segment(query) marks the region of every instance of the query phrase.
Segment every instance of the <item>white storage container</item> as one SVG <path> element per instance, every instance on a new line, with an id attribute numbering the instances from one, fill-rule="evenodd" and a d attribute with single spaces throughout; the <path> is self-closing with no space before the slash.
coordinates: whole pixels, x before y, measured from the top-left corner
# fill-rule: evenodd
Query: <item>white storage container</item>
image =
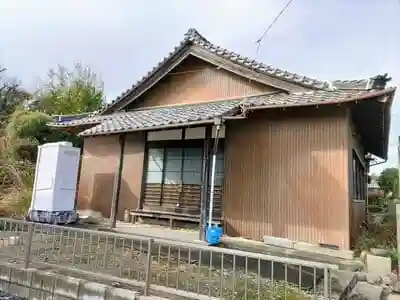
<path id="1" fill-rule="evenodd" d="M 73 147 L 70 142 L 58 142 L 56 143 L 49 143 L 38 147 L 38 155 L 30 211 L 29 217 L 34 221 L 39 221 L 55 223 L 67 223 L 60 219 L 70 218 L 70 214 L 75 214 L 74 210 L 80 157 L 80 149 Z"/>

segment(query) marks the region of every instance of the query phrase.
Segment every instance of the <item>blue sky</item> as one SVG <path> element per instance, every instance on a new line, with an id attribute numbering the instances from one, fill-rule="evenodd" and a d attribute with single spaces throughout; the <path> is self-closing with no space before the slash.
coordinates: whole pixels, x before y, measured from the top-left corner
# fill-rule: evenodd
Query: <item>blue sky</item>
<path id="1" fill-rule="evenodd" d="M 129 87 L 164 57 L 181 39 L 188 28 L 194 27 L 214 43 L 253 58 L 256 52 L 256 42 L 267 26 L 287 2 L 286 0 L 198 0 L 172 0 L 168 1 L 158 0 L 87 0 L 83 1 L 73 0 L 0 0 L 0 63 L 8 68 L 8 74 L 19 78 L 27 89 L 34 89 L 49 69 L 59 64 L 70 67 L 78 61 L 88 65 L 103 78 L 107 99 L 112 99 Z M 400 86 L 400 0 L 320 0 L 293 0 L 292 4 L 265 38 L 256 59 L 268 64 L 322 80 L 364 78 L 386 72 L 394 78 L 390 85 Z M 395 138 L 400 134 L 400 105 L 396 100 L 393 109 L 389 161 L 373 171 L 378 172 L 384 167 L 397 164 Z"/>

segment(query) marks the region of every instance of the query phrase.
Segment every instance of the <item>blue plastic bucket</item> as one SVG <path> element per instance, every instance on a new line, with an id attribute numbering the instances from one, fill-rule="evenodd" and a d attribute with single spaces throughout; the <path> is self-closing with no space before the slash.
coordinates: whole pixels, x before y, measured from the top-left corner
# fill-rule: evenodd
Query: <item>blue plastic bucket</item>
<path id="1" fill-rule="evenodd" d="M 208 245 L 219 245 L 221 242 L 221 238 L 223 234 L 223 228 L 218 225 L 213 225 L 210 227 L 206 226 L 205 234 Z"/>

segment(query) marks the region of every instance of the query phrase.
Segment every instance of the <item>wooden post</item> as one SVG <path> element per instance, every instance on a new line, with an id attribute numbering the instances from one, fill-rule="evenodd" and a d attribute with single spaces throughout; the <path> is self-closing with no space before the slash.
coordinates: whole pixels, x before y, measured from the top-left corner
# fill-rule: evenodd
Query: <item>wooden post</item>
<path id="1" fill-rule="evenodd" d="M 121 180 L 123 167 L 123 163 L 125 148 L 126 135 L 124 133 L 119 136 L 120 152 L 120 154 L 118 160 L 117 167 L 114 180 L 113 191 L 112 197 L 111 208 L 109 224 L 110 228 L 115 228 L 116 226 L 116 222 L 118 209 Z"/>
<path id="2" fill-rule="evenodd" d="M 144 144 L 145 142 L 144 151 L 144 155 L 142 171 L 141 184 L 140 194 L 138 198 L 136 210 L 141 210 L 143 207 L 144 195 L 146 186 L 146 182 L 148 167 L 148 158 L 149 153 L 148 144 L 148 132 L 144 132 Z M 133 223 L 135 223 L 137 218 L 136 216 L 133 216 Z"/>
<path id="3" fill-rule="evenodd" d="M 199 240 L 205 240 L 205 229 L 207 213 L 208 192 L 209 180 L 209 164 L 210 150 L 211 140 L 212 128 L 209 126 L 206 127 L 206 132 L 203 149 L 203 154 L 202 177 L 202 186 L 201 195 L 200 202 L 201 200 L 200 217 Z"/>
<path id="4" fill-rule="evenodd" d="M 84 150 L 83 152 L 84 146 L 83 144 L 82 147 L 80 149 L 80 154 L 78 170 L 77 181 L 76 195 L 75 196 L 74 207 L 75 211 L 77 208 L 78 200 L 79 184 L 81 175 L 82 163 L 83 156 Z"/>

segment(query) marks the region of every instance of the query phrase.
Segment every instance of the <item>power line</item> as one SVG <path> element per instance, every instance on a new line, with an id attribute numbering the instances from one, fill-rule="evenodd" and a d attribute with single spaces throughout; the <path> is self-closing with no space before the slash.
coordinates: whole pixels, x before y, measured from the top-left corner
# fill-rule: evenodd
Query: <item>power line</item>
<path id="1" fill-rule="evenodd" d="M 259 49 L 261 45 L 261 43 L 265 36 L 266 36 L 273 26 L 283 14 L 288 8 L 292 2 L 294 0 L 289 0 L 282 10 L 280 12 L 274 19 L 271 23 L 266 29 L 260 38 L 256 41 L 257 45 L 256 54 L 255 56 L 257 56 Z"/>

